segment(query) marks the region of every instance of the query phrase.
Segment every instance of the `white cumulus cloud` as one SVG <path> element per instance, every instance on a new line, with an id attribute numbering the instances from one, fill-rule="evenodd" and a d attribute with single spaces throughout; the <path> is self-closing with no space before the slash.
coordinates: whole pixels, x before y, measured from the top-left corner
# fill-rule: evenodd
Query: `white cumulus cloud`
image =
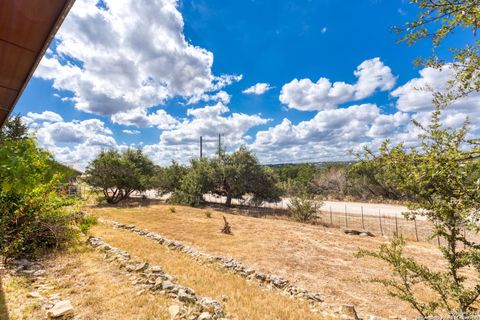
<path id="1" fill-rule="evenodd" d="M 273 88 L 267 83 L 258 83 L 242 91 L 245 94 L 250 94 L 261 95 Z"/>
<path id="2" fill-rule="evenodd" d="M 72 92 L 74 105 L 78 109 L 86 112 L 104 115 L 113 115 L 164 104 L 168 99 L 179 97 L 187 100 L 204 98 L 231 83 L 239 80 L 242 76 L 230 75 L 217 76 L 212 73 L 213 55 L 210 51 L 189 43 L 183 34 L 184 22 L 176 0 L 104 0 L 100 6 L 97 0 L 80 0 L 76 2 L 57 35 L 58 45 L 48 53 L 39 66 L 35 76 L 53 81 L 53 88 Z M 223 93 L 217 98 L 224 99 Z"/>
<path id="3" fill-rule="evenodd" d="M 26 116 L 27 117 L 23 117 L 26 122 L 29 123 L 33 121 L 41 121 L 54 122 L 58 122 L 63 121 L 63 118 L 58 114 L 54 112 L 48 110 L 41 113 L 28 112 Z"/>
<path id="4" fill-rule="evenodd" d="M 358 79 L 355 84 L 350 84 L 343 82 L 336 82 L 332 83 L 329 79 L 322 77 L 315 83 L 308 79 L 295 79 L 283 86 L 279 98 L 281 102 L 290 108 L 305 111 L 335 109 L 340 104 L 362 99 L 371 95 L 378 90 L 384 91 L 392 89 L 396 81 L 396 77 L 392 74 L 391 70 L 388 66 L 384 65 L 380 58 L 375 58 L 366 60 L 359 65 L 353 73 Z"/>

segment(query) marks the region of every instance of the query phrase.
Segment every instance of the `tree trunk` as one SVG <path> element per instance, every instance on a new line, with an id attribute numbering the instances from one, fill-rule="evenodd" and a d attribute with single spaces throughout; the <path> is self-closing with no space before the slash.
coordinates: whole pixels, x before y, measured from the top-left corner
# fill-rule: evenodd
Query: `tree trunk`
<path id="1" fill-rule="evenodd" d="M 231 205 L 232 199 L 232 195 L 231 193 L 227 193 L 226 204 L 229 208 Z"/>

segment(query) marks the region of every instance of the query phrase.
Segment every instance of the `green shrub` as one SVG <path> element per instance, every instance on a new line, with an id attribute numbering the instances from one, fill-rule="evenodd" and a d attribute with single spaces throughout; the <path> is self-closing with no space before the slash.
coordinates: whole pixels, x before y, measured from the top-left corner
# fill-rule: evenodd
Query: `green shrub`
<path id="1" fill-rule="evenodd" d="M 212 217 L 212 213 L 210 211 L 206 211 L 205 214 L 205 215 L 207 218 L 211 218 Z"/>
<path id="2" fill-rule="evenodd" d="M 304 195 L 299 196 L 291 198 L 291 202 L 288 206 L 289 213 L 291 218 L 296 221 L 307 223 L 313 222 L 316 219 L 318 210 L 321 206 L 321 202 L 311 199 Z"/>
<path id="3" fill-rule="evenodd" d="M 68 176 L 68 170 L 55 162 L 49 153 L 40 149 L 32 138 L 25 138 L 19 139 L 5 139 L 0 145 L 0 254 L 5 260 L 16 257 L 36 255 L 50 249 L 58 247 L 76 238 L 80 232 L 72 213 L 78 200 L 62 195 L 58 192 Z"/>
<path id="4" fill-rule="evenodd" d="M 96 225 L 98 222 L 97 218 L 94 216 L 82 214 L 78 220 L 78 225 L 80 229 L 81 232 L 86 235 L 91 226 Z"/>

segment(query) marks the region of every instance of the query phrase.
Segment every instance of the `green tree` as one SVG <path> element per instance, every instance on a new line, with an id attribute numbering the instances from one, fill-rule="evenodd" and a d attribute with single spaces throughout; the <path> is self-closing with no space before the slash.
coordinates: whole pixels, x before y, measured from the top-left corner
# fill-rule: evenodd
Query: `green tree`
<path id="1" fill-rule="evenodd" d="M 153 187 L 153 179 L 156 165 L 139 149 L 127 149 L 121 156 L 122 165 L 121 168 L 122 180 L 121 187 L 125 198 L 128 198 L 132 192 L 137 191 L 142 192 Z"/>
<path id="2" fill-rule="evenodd" d="M 22 139 L 27 138 L 28 134 L 28 128 L 26 124 L 22 120 L 21 115 L 17 115 L 10 118 L 9 117 L 0 131 L 0 143 L 9 140 L 18 140 Z"/>
<path id="3" fill-rule="evenodd" d="M 279 186 L 283 189 L 286 194 L 291 196 L 296 195 L 307 193 L 313 193 L 315 188 L 314 182 L 314 178 L 318 171 L 318 169 L 312 164 L 290 164 L 288 165 L 283 165 L 282 167 L 274 169 L 278 177 L 279 182 Z"/>
<path id="4" fill-rule="evenodd" d="M 226 196 L 226 205 L 231 207 L 231 202 L 233 198 L 240 198 L 247 194 L 253 195 L 252 200 L 258 203 L 267 200 L 278 200 L 281 193 L 276 185 L 277 181 L 272 171 L 265 168 L 260 165 L 256 157 L 249 150 L 242 146 L 236 151 L 231 154 L 224 154 L 210 161 L 213 168 L 213 177 L 215 188 L 211 191 L 217 194 Z"/>
<path id="5" fill-rule="evenodd" d="M 152 180 L 155 170 L 155 166 L 151 160 L 139 150 L 128 149 L 122 153 L 115 150 L 102 151 L 87 167 L 86 172 L 87 177 L 86 182 L 94 187 L 101 188 L 108 203 L 114 204 L 129 197 L 133 191 L 144 191 L 150 188 L 153 184 Z"/>
<path id="6" fill-rule="evenodd" d="M 211 159 L 203 158 L 201 159 L 193 159 L 191 162 L 187 172 L 181 177 L 179 185 L 175 187 L 170 201 L 174 203 L 189 205 L 194 206 L 198 206 L 204 203 L 203 195 L 214 189 L 213 171 Z M 171 170 L 173 171 L 179 169 L 178 167 Z M 181 168 L 178 172 L 182 172 Z"/>
<path id="7" fill-rule="evenodd" d="M 480 39 L 461 48 L 450 48 L 452 56 L 450 61 L 440 59 L 436 52 L 448 36 L 456 31 L 470 30 L 475 37 L 480 26 L 480 0 L 410 0 L 412 4 L 416 5 L 420 11 L 415 20 L 407 23 L 401 27 L 394 26 L 395 30 L 402 35 L 401 41 L 410 45 L 429 38 L 432 42 L 433 48 L 433 56 L 427 59 L 418 59 L 416 64 L 441 69 L 448 63 L 453 71 L 453 76 L 445 92 L 438 92 L 434 94 L 436 103 L 442 105 L 447 105 L 454 100 L 480 90 L 480 57 L 479 53 Z"/>
<path id="8" fill-rule="evenodd" d="M 434 224 L 433 235 L 444 240 L 439 248 L 444 258 L 446 267 L 444 270 L 432 270 L 428 267 L 419 263 L 412 257 L 405 256 L 403 252 L 404 242 L 402 238 L 395 238 L 390 245 L 383 245 L 378 252 L 360 251 L 360 256 L 372 256 L 387 262 L 393 269 L 394 277 L 386 279 L 374 279 L 387 287 L 390 294 L 406 301 L 423 316 L 437 315 L 443 312 L 467 312 L 476 310 L 475 306 L 480 294 L 480 246 L 464 237 L 463 228 L 477 232 L 480 206 L 480 179 L 471 179 L 473 162 L 480 157 L 480 141 L 468 139 L 467 121 L 460 130 L 442 128 L 440 120 L 441 111 L 438 107 L 433 113 L 431 123 L 425 127 L 415 122 L 424 132 L 419 138 L 421 143 L 419 148 L 406 150 L 402 144 L 392 147 L 386 142 L 382 147 L 378 156 L 385 171 L 385 180 L 413 200 L 407 205 L 411 212 L 405 215 L 409 218 L 424 216 Z M 422 298 L 417 295 L 418 288 L 427 289 L 433 294 Z"/>
<path id="9" fill-rule="evenodd" d="M 155 189 L 157 189 L 158 194 L 162 195 L 174 192 L 180 185 L 183 178 L 188 172 L 188 167 L 181 165 L 174 161 L 172 161 L 171 165 L 163 168 L 159 167 L 156 170 L 154 177 L 153 185 Z"/>

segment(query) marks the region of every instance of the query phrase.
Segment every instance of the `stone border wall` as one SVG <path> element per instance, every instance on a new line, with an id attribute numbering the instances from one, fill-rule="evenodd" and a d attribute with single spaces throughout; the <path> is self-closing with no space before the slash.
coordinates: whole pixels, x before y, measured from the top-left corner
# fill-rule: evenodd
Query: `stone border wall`
<path id="1" fill-rule="evenodd" d="M 324 303 L 322 298 L 319 293 L 310 292 L 305 289 L 292 285 L 289 280 L 280 277 L 276 275 L 262 273 L 251 268 L 232 258 L 211 255 L 200 251 L 179 241 L 169 239 L 158 233 L 151 232 L 131 224 L 125 224 L 110 220 L 99 218 L 98 221 L 104 224 L 120 229 L 135 233 L 141 236 L 151 239 L 172 250 L 179 251 L 188 254 L 196 260 L 205 261 L 219 264 L 224 268 L 235 274 L 237 274 L 248 280 L 254 280 L 264 285 L 269 289 L 274 290 L 279 290 L 281 294 L 294 298 L 306 301 L 310 304 L 312 311 L 317 312 L 328 318 L 356 319 L 360 319 L 353 305 L 345 305 L 335 306 Z M 369 315 L 364 318 L 379 320 L 383 318 L 372 315 Z"/>
<path id="2" fill-rule="evenodd" d="M 141 287 L 142 289 L 139 294 L 148 289 L 154 292 L 165 294 L 169 297 L 176 299 L 182 303 L 182 307 L 169 309 L 170 314 L 174 317 L 178 316 L 182 319 L 196 320 L 219 319 L 224 319 L 224 310 L 221 304 L 217 301 L 213 299 L 196 295 L 193 289 L 179 285 L 174 282 L 174 276 L 165 273 L 160 266 L 150 266 L 148 262 L 132 259 L 129 253 L 111 246 L 100 238 L 96 237 L 91 237 L 86 241 L 98 251 L 105 253 L 105 259 L 110 262 L 117 262 L 120 268 L 124 269 L 133 276 L 131 278 L 133 284 Z"/>

